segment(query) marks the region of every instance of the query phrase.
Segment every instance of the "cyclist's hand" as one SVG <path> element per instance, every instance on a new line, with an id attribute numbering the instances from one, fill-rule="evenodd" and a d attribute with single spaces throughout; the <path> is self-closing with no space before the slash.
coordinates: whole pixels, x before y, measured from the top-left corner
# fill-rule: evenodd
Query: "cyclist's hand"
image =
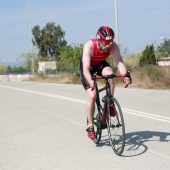
<path id="1" fill-rule="evenodd" d="M 90 87 L 93 92 L 94 89 L 94 81 L 92 79 L 89 83 Z"/>
<path id="2" fill-rule="evenodd" d="M 126 77 L 124 78 L 125 88 L 127 88 L 131 82 L 130 78 Z"/>
<path id="3" fill-rule="evenodd" d="M 130 83 L 131 85 L 132 81 L 130 74 L 130 71 L 128 69 L 126 75 L 124 78 L 125 88 L 127 88 Z"/>
<path id="4" fill-rule="evenodd" d="M 130 78 L 126 77 L 124 79 L 124 83 L 128 85 L 129 85 L 131 81 Z"/>
<path id="5" fill-rule="evenodd" d="M 89 83 L 91 88 L 94 88 L 94 81 L 92 79 Z"/>

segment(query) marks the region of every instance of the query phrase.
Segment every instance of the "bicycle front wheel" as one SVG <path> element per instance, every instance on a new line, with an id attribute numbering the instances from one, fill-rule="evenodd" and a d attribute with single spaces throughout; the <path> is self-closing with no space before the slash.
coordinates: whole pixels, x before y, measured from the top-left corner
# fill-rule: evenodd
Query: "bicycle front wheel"
<path id="1" fill-rule="evenodd" d="M 107 102 L 107 127 L 109 139 L 111 145 L 113 150 L 116 154 L 120 156 L 123 153 L 125 144 L 125 127 L 123 115 L 120 105 L 117 100 L 113 97 Z"/>
<path id="2" fill-rule="evenodd" d="M 102 133 L 101 122 L 101 114 L 99 110 L 101 109 L 98 110 L 97 104 L 95 104 L 95 110 L 93 118 L 94 130 L 95 130 L 96 138 L 94 139 L 93 140 L 94 143 L 98 144 L 100 142 Z"/>

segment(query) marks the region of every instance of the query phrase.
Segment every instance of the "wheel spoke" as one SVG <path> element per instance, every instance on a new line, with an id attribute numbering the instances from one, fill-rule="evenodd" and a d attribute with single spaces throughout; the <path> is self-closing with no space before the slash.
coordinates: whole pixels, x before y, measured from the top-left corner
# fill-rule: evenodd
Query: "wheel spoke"
<path id="1" fill-rule="evenodd" d="M 120 106 L 118 102 L 115 98 L 112 98 L 109 104 L 108 102 L 108 105 L 110 105 L 110 103 L 114 103 L 115 111 L 117 113 L 113 114 L 113 110 L 109 108 L 112 106 L 108 107 L 107 108 L 107 122 L 108 126 L 107 131 L 108 129 L 108 134 L 110 141 L 110 143 L 114 151 L 117 155 L 121 155 L 123 153 L 125 142 L 125 130 L 123 116 Z"/>

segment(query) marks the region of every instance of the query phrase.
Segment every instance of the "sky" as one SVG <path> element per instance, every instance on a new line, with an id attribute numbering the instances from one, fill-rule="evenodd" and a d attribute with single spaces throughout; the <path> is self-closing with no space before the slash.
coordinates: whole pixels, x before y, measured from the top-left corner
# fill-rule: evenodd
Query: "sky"
<path id="1" fill-rule="evenodd" d="M 30 36 L 30 26 L 32 29 L 35 25 L 39 25 L 41 29 L 49 22 L 54 22 L 56 26 L 60 25 L 65 32 L 65 40 L 70 44 L 85 44 L 90 39 L 94 38 L 99 27 L 103 25 L 109 25 L 116 33 L 115 4 L 115 0 L 43 0 L 0 0 L 0 62 L 16 62 L 20 55 L 28 53 L 31 51 Z M 153 44 L 158 45 L 166 39 L 170 39 L 170 0 L 117 0 L 118 12 L 118 32 L 119 44 L 122 49 L 128 48 L 129 53 L 136 53 L 141 51 L 148 45 Z M 28 1 L 30 5 L 28 9 Z M 28 21 L 30 16 L 30 22 Z M 160 37 L 164 37 L 161 40 Z"/>

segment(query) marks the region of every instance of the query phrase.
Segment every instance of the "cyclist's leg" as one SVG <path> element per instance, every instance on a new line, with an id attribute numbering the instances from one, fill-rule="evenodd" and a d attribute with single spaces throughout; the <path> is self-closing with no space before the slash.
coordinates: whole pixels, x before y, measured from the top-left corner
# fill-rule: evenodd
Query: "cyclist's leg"
<path id="1" fill-rule="evenodd" d="M 98 67 L 98 73 L 100 70 L 100 74 L 103 75 L 113 74 L 113 70 L 107 61 L 106 60 L 102 62 Z M 111 88 L 111 94 L 114 95 L 114 91 L 115 85 L 114 79 L 109 79 L 109 81 Z"/>
<path id="2" fill-rule="evenodd" d="M 88 119 L 88 127 L 94 126 L 93 125 L 93 119 L 95 108 L 96 95 L 96 91 L 95 88 L 92 92 L 91 89 L 92 88 L 89 88 L 85 91 L 87 91 L 88 97 L 86 107 L 86 111 Z"/>
<path id="3" fill-rule="evenodd" d="M 96 90 L 95 89 L 92 91 L 89 84 L 84 75 L 83 72 L 82 64 L 80 64 L 80 72 L 81 80 L 85 90 L 86 90 L 88 96 L 86 106 L 86 110 L 88 121 L 88 127 L 87 132 L 88 130 L 88 136 L 91 138 L 95 138 L 95 134 L 94 129 L 91 128 L 89 131 L 90 126 L 91 127 L 93 127 L 93 118 L 95 107 L 96 94 Z M 94 133 L 94 135 L 90 135 L 92 134 L 92 129 Z M 93 72 L 94 71 L 91 71 L 91 75 Z"/>

